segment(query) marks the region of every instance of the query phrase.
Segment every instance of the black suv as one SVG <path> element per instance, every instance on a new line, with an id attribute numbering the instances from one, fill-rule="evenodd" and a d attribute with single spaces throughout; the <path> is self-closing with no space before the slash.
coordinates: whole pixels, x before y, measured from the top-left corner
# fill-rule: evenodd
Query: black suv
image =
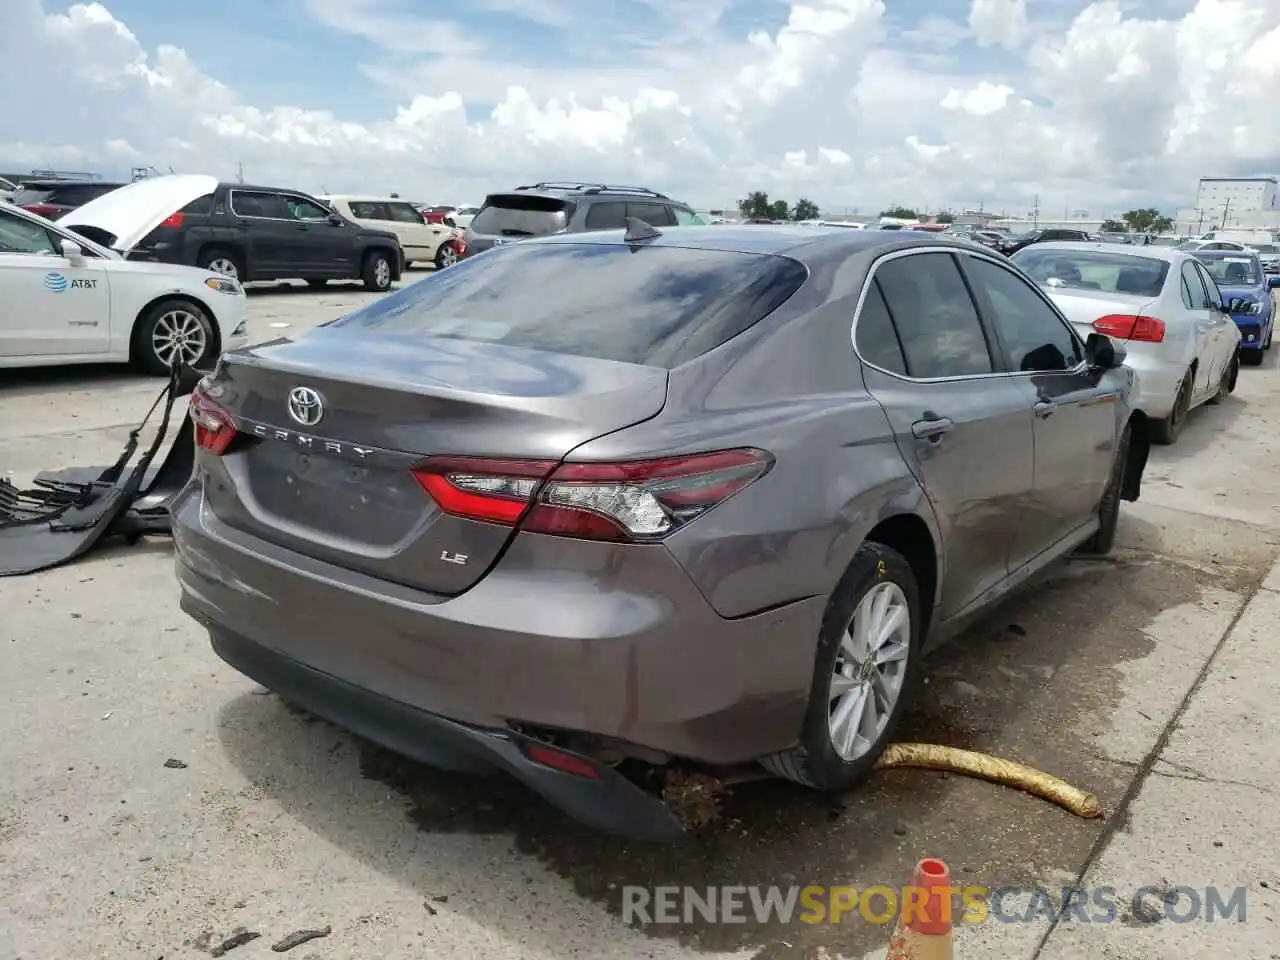
<path id="1" fill-rule="evenodd" d="M 627 217 L 635 217 L 655 227 L 697 225 L 703 222 L 689 205 L 647 188 L 575 182 L 555 181 L 521 186 L 510 192 L 490 194 L 467 228 L 465 234 L 467 257 L 504 243 L 557 233 L 571 233 L 625 228 Z"/>
<path id="2" fill-rule="evenodd" d="M 50 220 L 57 220 L 67 213 L 125 185 L 123 181 L 79 180 L 46 180 L 24 180 L 9 201 L 15 205 Z"/>
<path id="3" fill-rule="evenodd" d="M 386 291 L 403 273 L 403 254 L 394 232 L 369 229 L 346 219 L 318 200 L 299 191 L 221 182 L 213 192 L 193 201 L 161 223 L 129 252 L 129 259 L 167 262 L 207 268 L 243 281 L 301 279 L 318 288 L 329 280 L 360 279 L 369 290 Z M 89 237 L 100 242 L 107 238 Z"/>
<path id="4" fill-rule="evenodd" d="M 1083 230 L 1063 228 L 1046 228 L 1031 231 L 1008 239 L 999 249 L 1003 254 L 1010 255 L 1025 247 L 1038 242 L 1063 241 L 1072 241 L 1085 242 L 1096 241 L 1096 237 Z"/>

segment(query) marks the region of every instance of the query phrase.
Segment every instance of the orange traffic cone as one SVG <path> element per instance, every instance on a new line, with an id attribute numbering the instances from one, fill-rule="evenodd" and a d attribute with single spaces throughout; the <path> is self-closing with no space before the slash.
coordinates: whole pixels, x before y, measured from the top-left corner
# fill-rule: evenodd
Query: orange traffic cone
<path id="1" fill-rule="evenodd" d="M 920 861 L 915 869 L 911 887 L 902 898 L 898 920 L 886 954 L 886 960 L 953 960 L 952 886 L 949 870 L 945 863 L 937 859 L 928 858 Z"/>

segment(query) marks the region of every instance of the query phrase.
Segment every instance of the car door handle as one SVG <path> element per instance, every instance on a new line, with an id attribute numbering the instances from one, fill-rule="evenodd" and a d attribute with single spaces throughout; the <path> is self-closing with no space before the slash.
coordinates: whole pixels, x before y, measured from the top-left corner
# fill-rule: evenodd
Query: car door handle
<path id="1" fill-rule="evenodd" d="M 935 442 L 951 430 L 954 426 L 954 422 L 949 418 L 943 418 L 925 419 L 917 421 L 912 424 L 912 435 L 918 439 L 928 439 Z"/>
<path id="2" fill-rule="evenodd" d="M 1040 400 L 1035 404 L 1034 411 L 1036 417 L 1043 419 L 1050 417 L 1055 412 L 1057 404 L 1051 400 Z"/>

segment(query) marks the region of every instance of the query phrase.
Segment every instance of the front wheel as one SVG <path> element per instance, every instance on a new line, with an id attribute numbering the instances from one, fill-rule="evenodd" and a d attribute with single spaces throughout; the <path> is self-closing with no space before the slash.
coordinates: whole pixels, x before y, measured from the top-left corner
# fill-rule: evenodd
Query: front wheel
<path id="1" fill-rule="evenodd" d="M 371 251 L 365 258 L 362 274 L 363 283 L 366 289 L 377 292 L 385 292 L 391 288 L 393 274 L 392 265 L 389 255 L 382 251 Z"/>
<path id="2" fill-rule="evenodd" d="M 134 328 L 133 353 L 136 364 L 147 373 L 159 376 L 167 375 L 173 365 L 201 368 L 207 366 L 214 356 L 216 340 L 212 321 L 205 311 L 190 301 L 172 299 L 160 302 L 149 308 L 138 320 Z"/>
<path id="3" fill-rule="evenodd" d="M 820 633 L 808 706 L 797 746 L 761 759 L 761 766 L 775 775 L 821 791 L 842 791 L 864 780 L 890 740 L 912 692 L 924 623 L 918 584 L 910 566 L 900 553 L 884 545 L 864 543 L 833 593 Z"/>

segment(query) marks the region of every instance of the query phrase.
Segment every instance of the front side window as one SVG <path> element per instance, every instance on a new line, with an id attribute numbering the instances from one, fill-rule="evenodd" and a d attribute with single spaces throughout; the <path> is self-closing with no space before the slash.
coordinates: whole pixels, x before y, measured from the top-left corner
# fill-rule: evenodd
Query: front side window
<path id="1" fill-rule="evenodd" d="M 897 257 L 876 268 L 874 274 L 902 345 L 909 376 L 926 379 L 988 374 L 994 372 L 994 364 L 976 309 L 953 258 L 946 253 L 923 253 Z"/>
<path id="2" fill-rule="evenodd" d="M 627 202 L 627 216 L 639 219 L 652 226 L 656 227 L 674 225 L 674 218 L 666 205 L 661 203 L 651 203 Z"/>
<path id="3" fill-rule="evenodd" d="M 679 207 L 672 207 L 677 226 L 694 225 L 704 225 L 704 221 L 695 212 Z"/>
<path id="4" fill-rule="evenodd" d="M 785 302 L 808 278 L 807 268 L 792 259 L 778 256 L 654 246 L 635 249 L 624 245 L 587 243 L 515 244 L 490 251 L 401 289 L 329 324 L 329 329 L 370 330 L 391 336 L 448 338 L 487 342 L 533 350 L 669 368 L 705 353 L 746 330 Z M 555 371 L 555 360 L 548 355 L 547 371 Z M 513 376 L 527 368 L 516 365 Z"/>
<path id="5" fill-rule="evenodd" d="M 4 211 L 0 209 L 0 254 L 59 255 L 49 231 L 38 225 Z"/>
<path id="6" fill-rule="evenodd" d="M 1026 372 L 1048 372 L 1074 369 L 1083 359 L 1083 351 L 1079 342 L 1067 325 L 1030 285 L 1015 273 L 984 259 L 972 258 L 965 264 L 976 295 L 989 305 L 991 322 L 1008 356 L 1010 369 Z"/>
<path id="7" fill-rule="evenodd" d="M 289 216 L 293 219 L 307 221 L 327 220 L 332 212 L 320 204 L 304 198 L 293 196 L 286 196 L 284 200 Z"/>

